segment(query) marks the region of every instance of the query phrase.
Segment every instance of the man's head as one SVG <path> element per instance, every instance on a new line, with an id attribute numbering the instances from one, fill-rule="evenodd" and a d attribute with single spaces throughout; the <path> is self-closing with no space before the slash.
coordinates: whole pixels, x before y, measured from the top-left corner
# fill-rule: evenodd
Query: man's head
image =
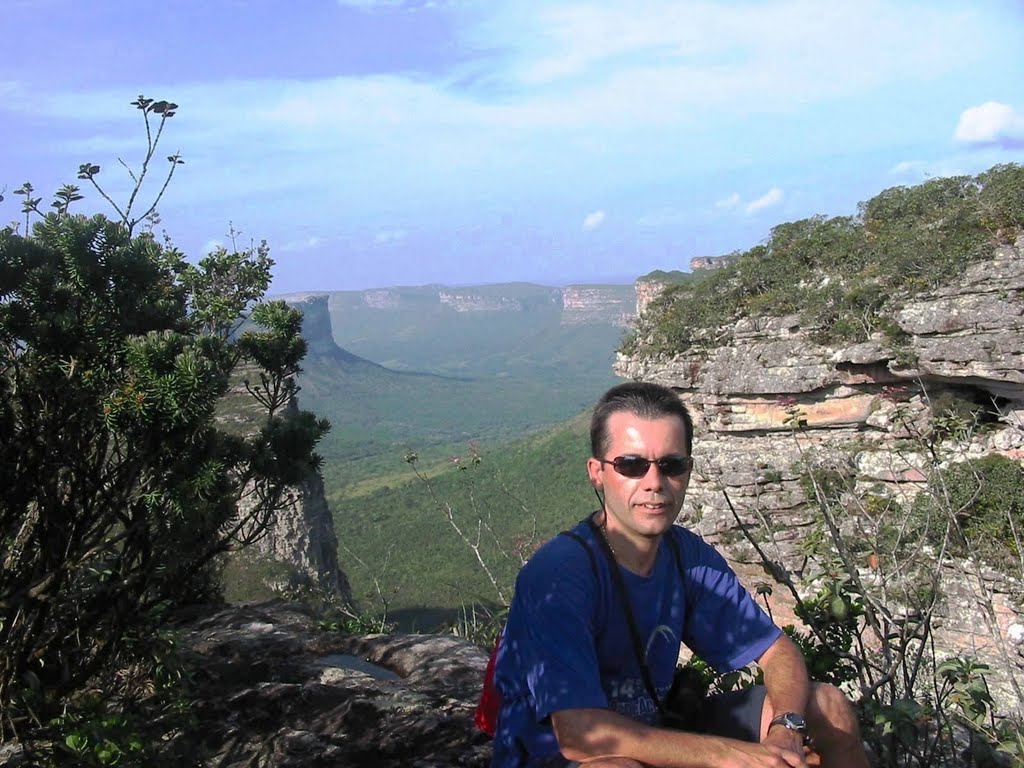
<path id="1" fill-rule="evenodd" d="M 689 412 L 676 394 L 671 389 L 657 384 L 642 382 L 631 382 L 618 385 L 607 391 L 599 400 L 592 415 L 590 432 L 592 457 L 603 458 L 611 441 L 608 426 L 609 418 L 616 412 L 628 412 L 645 419 L 651 420 L 666 417 L 677 417 L 683 422 L 686 438 L 686 455 L 692 455 L 693 422 Z"/>
<path id="2" fill-rule="evenodd" d="M 588 479 L 601 497 L 605 513 L 603 521 L 607 534 L 638 542 L 642 539 L 658 538 L 670 528 L 679 515 L 691 475 L 692 418 L 673 390 L 651 383 L 628 383 L 610 389 L 598 402 L 591 421 L 592 456 L 587 463 Z"/>

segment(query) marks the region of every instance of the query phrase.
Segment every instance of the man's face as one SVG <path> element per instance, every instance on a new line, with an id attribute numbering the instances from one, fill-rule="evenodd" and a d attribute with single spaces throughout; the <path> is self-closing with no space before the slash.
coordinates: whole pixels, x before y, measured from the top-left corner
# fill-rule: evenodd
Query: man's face
<path id="1" fill-rule="evenodd" d="M 630 412 L 621 411 L 611 414 L 607 423 L 610 441 L 603 456 L 588 459 L 588 472 L 591 482 L 604 495 L 608 529 L 632 538 L 638 536 L 646 538 L 657 537 L 666 532 L 678 516 L 690 478 L 690 470 L 677 477 L 666 477 L 653 462 L 643 477 L 631 478 L 622 475 L 609 463 L 602 464 L 599 459 L 612 460 L 620 456 L 639 456 L 652 461 L 666 457 L 687 455 L 685 426 L 681 419 L 671 416 L 653 419 L 643 419 Z"/>

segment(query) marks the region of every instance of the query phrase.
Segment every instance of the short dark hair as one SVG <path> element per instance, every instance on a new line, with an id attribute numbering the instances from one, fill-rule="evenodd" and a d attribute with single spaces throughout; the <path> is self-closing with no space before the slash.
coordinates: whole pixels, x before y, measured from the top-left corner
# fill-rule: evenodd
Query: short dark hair
<path id="1" fill-rule="evenodd" d="M 692 454 L 693 424 L 691 415 L 676 393 L 668 387 L 648 382 L 629 382 L 612 387 L 599 400 L 593 411 L 590 432 L 592 457 L 601 458 L 610 441 L 608 430 L 608 421 L 612 414 L 619 412 L 628 412 L 644 419 L 654 419 L 671 416 L 678 417 L 684 423 L 687 456 Z"/>

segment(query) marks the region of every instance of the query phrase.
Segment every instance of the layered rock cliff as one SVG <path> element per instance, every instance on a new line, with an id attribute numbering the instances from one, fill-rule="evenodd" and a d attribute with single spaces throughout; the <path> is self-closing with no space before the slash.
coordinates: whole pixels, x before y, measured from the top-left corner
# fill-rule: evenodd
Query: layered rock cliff
<path id="1" fill-rule="evenodd" d="M 1024 458 L 1024 235 L 1012 244 L 998 248 L 989 259 L 970 265 L 957 284 L 907 300 L 895 318 L 902 341 L 898 347 L 879 334 L 864 343 L 830 346 L 814 341 L 813 329 L 801 326 L 799 317 L 747 317 L 712 335 L 731 340 L 722 345 L 695 343 L 670 356 L 618 356 L 615 372 L 626 378 L 659 382 L 675 389 L 694 414 L 696 468 L 684 510 L 684 523 L 721 545 L 739 562 L 759 562 L 725 502 L 723 488 L 733 499 L 745 527 L 761 528 L 766 521 L 775 532 L 766 546 L 797 574 L 806 560 L 801 549 L 814 528 L 814 511 L 800 478 L 812 458 L 830 454 L 851 461 L 857 486 L 910 503 L 929 478 L 927 444 L 911 442 L 916 427 L 924 431 L 945 413 L 935 404 L 968 403 L 982 427 L 947 440 L 944 465 L 995 453 L 1018 460 Z M 975 652 L 998 669 L 1021 662 L 1019 647 L 1022 586 L 1018 580 L 975 562 L 949 564 L 937 640 L 943 648 Z M 1003 686 L 1004 704 L 1019 706 L 1020 689 Z"/>

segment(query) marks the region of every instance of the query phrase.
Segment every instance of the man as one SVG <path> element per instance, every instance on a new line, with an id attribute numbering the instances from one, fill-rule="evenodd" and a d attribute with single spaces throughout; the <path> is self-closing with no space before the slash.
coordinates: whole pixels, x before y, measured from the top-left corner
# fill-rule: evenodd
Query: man
<path id="1" fill-rule="evenodd" d="M 791 640 L 776 627 L 741 586 L 723 558 L 694 534 L 676 525 L 692 470 L 692 420 L 672 390 L 648 383 L 627 383 L 610 389 L 597 404 L 591 422 L 592 455 L 587 464 L 589 480 L 602 499 L 602 508 L 574 528 L 571 536 L 557 536 L 541 548 L 520 573 L 495 669 L 495 682 L 503 697 L 494 742 L 494 767 L 583 765 L 587 768 L 805 766 L 804 737 L 810 734 L 826 768 L 867 768 L 853 710 L 837 688 L 810 683 L 801 654 Z M 706 700 L 704 733 L 659 728 L 661 706 L 670 687 L 681 641 L 721 673 L 756 661 L 764 672 L 764 685 Z"/>

